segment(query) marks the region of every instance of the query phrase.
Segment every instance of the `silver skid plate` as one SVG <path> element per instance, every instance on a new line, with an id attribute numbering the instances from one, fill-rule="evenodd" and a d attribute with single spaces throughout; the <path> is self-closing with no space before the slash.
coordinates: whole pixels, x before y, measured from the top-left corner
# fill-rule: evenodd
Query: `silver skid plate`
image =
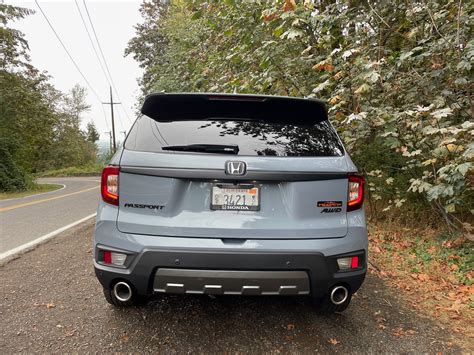
<path id="1" fill-rule="evenodd" d="M 307 273 L 303 271 L 253 271 L 219 270 L 205 270 L 161 268 L 156 271 L 154 282 L 154 291 L 164 293 L 210 294 L 215 295 L 306 295 L 310 293 L 310 288 L 309 279 Z"/>

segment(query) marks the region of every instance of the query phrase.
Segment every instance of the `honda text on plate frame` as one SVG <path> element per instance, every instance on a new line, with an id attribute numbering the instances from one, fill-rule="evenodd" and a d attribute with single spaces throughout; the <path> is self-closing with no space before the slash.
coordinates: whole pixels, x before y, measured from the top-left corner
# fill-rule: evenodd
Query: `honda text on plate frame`
<path id="1" fill-rule="evenodd" d="M 102 199 L 99 205 L 94 240 L 94 264 L 97 276 L 103 287 L 106 300 L 116 306 L 134 305 L 146 300 L 152 293 L 173 293 L 227 295 L 308 295 L 319 308 L 326 311 L 342 311 L 348 306 L 352 295 L 360 287 L 366 274 L 367 256 L 367 234 L 363 205 L 364 183 L 329 121 L 325 105 L 320 100 L 270 96 L 226 94 L 153 94 L 146 97 L 141 110 L 142 114 L 135 122 L 123 146 L 114 156 L 102 174 Z"/>

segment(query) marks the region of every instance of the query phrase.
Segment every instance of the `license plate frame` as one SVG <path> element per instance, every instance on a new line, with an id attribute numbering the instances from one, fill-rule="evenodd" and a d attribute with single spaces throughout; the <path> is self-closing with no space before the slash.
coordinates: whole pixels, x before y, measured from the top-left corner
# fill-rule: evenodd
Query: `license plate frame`
<path id="1" fill-rule="evenodd" d="M 260 211 L 261 191 L 260 186 L 252 184 L 240 184 L 236 185 L 222 184 L 213 184 L 211 188 L 211 210 L 232 211 Z M 223 202 L 218 194 L 225 195 L 225 192 L 235 195 L 240 195 L 244 194 L 248 196 L 250 201 L 252 201 L 252 204 L 245 203 L 241 205 L 220 203 L 218 202 Z M 226 191 L 217 191 L 219 190 L 228 190 Z M 251 193 L 253 189 L 256 192 Z M 255 196 L 254 198 L 251 196 Z"/>

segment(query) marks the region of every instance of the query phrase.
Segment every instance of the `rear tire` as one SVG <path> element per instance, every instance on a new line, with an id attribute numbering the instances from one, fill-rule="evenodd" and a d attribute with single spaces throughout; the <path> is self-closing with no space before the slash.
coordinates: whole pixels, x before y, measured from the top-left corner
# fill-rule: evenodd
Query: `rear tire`
<path id="1" fill-rule="evenodd" d="M 321 298 L 313 298 L 312 303 L 313 301 L 313 306 L 318 313 L 323 314 L 328 314 L 339 313 L 345 311 L 351 302 L 352 294 L 349 293 L 348 297 L 344 303 L 337 305 L 332 303 L 329 297 L 330 296 L 326 296 Z"/>
<path id="2" fill-rule="evenodd" d="M 137 295 L 135 292 L 129 300 L 125 302 L 118 299 L 117 298 L 114 294 L 113 290 L 111 289 L 103 288 L 104 297 L 108 303 L 116 307 L 129 307 L 145 305 L 148 301 L 148 297 L 140 295 Z"/>

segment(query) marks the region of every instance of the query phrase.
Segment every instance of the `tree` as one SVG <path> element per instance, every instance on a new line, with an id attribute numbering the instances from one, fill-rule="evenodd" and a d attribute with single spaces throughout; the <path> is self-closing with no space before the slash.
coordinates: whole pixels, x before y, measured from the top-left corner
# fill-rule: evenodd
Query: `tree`
<path id="1" fill-rule="evenodd" d="M 82 115 L 90 110 L 90 106 L 86 102 L 87 92 L 85 88 L 75 85 L 68 94 L 62 96 L 61 100 L 60 109 L 58 113 L 58 123 L 55 129 L 54 147 L 51 151 L 50 163 L 53 168 L 69 167 L 74 166 L 83 166 L 95 162 L 97 153 L 97 148 L 94 143 L 88 139 L 92 138 L 88 133 L 94 133 L 87 130 L 84 133 L 80 128 Z M 94 126 L 92 126 L 96 133 L 97 134 Z"/>
<path id="2" fill-rule="evenodd" d="M 0 40 L 2 55 L 0 59 L 0 148 L 1 152 L 0 159 L 0 189 L 5 190 L 26 189 L 31 182 L 30 173 L 35 171 L 41 165 L 42 157 L 49 148 L 56 119 L 54 112 L 54 102 L 57 92 L 47 82 L 47 78 L 44 74 L 40 73 L 29 63 L 28 51 L 28 45 L 21 32 L 7 26 L 8 22 L 21 18 L 33 12 L 26 9 L 3 4 L 0 4 L 0 20 L 3 26 L 0 32 Z"/>
<path id="3" fill-rule="evenodd" d="M 435 211 L 451 229 L 467 227 L 474 211 L 473 166 L 474 153 L 472 108 L 473 88 L 471 79 L 474 45 L 471 32 L 474 6 L 473 2 L 436 1 L 380 2 L 352 0 L 322 1 L 219 1 L 179 0 L 163 6 L 159 0 L 142 4 L 143 23 L 137 26 L 137 36 L 129 42 L 127 53 L 132 53 L 145 70 L 142 82 L 143 95 L 153 91 L 198 91 L 245 92 L 326 98 L 331 118 L 358 165 L 367 176 L 370 206 L 373 214 L 382 217 L 390 211 L 399 215 L 412 216 Z"/>
<path id="4" fill-rule="evenodd" d="M 86 129 L 86 137 L 87 141 L 95 145 L 96 143 L 100 138 L 100 136 L 93 121 L 91 121 L 87 124 Z"/>

